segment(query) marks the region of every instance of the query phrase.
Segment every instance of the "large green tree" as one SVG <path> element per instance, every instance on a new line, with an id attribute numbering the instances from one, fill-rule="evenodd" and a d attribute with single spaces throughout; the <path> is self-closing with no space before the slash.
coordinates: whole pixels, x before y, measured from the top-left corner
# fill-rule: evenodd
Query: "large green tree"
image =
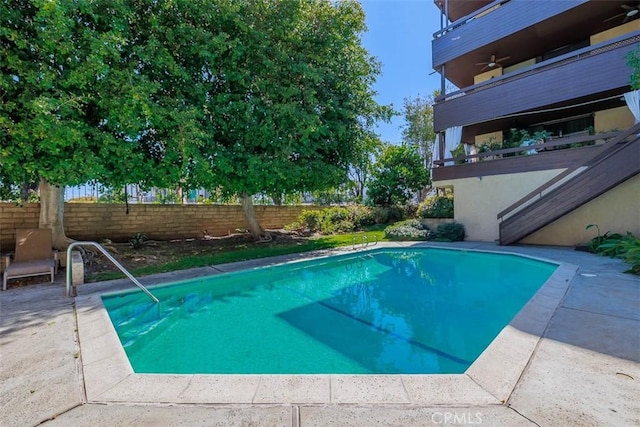
<path id="1" fill-rule="evenodd" d="M 251 195 L 260 193 L 273 194 L 323 190 L 346 182 L 349 165 L 359 160 L 367 145 L 363 143 L 376 119 L 389 117 L 390 110 L 375 103 L 372 87 L 380 66 L 363 48 L 360 37 L 365 28 L 363 11 L 357 1 L 293 0 L 254 0 L 234 3 L 236 9 L 225 42 L 226 49 L 207 65 L 205 74 L 212 84 L 207 96 L 210 138 L 203 149 L 211 154 L 210 175 L 202 185 L 217 184 L 224 192 L 240 194 L 250 231 L 257 237 L 264 233 L 252 212 Z"/>
<path id="2" fill-rule="evenodd" d="M 387 145 L 374 166 L 369 187 L 368 198 L 372 204 L 384 206 L 403 205 L 407 203 L 415 193 L 428 184 L 429 176 L 427 169 L 423 166 L 420 154 L 415 146 L 405 144 L 400 146 L 392 145 Z"/>
<path id="3" fill-rule="evenodd" d="M 63 226 L 63 187 L 93 180 L 112 186 L 133 183 L 144 185 L 215 188 L 224 195 L 240 195 L 250 229 L 257 238 L 263 231 L 253 215 L 252 194 L 279 194 L 327 188 L 345 181 L 349 165 L 358 157 L 364 145 L 360 143 L 375 120 L 389 116 L 389 109 L 376 105 L 371 87 L 380 67 L 361 45 L 360 35 L 365 29 L 363 11 L 356 1 L 300 0 L 180 0 L 159 2 L 148 0 L 98 0 L 89 2 L 66 0 L 11 0 L 0 4 L 0 163 L 3 179 L 18 183 L 40 181 L 41 207 L 40 227 L 52 227 L 57 248 L 67 244 Z"/>
<path id="4" fill-rule="evenodd" d="M 63 228 L 63 189 L 65 185 L 75 185 L 94 180 L 113 185 L 136 182 L 152 185 L 179 181 L 188 155 L 183 154 L 201 135 L 196 119 L 200 109 L 185 101 L 189 77 L 175 60 L 179 46 L 164 45 L 160 39 L 166 38 L 166 29 L 157 25 L 157 16 L 171 13 L 158 3 L 117 0 L 95 2 L 15 0 L 0 3 L 0 109 L 0 164 L 3 170 L 3 179 L 19 183 L 40 181 L 41 208 L 40 227 L 54 229 L 54 246 L 63 247 L 68 243 Z"/>

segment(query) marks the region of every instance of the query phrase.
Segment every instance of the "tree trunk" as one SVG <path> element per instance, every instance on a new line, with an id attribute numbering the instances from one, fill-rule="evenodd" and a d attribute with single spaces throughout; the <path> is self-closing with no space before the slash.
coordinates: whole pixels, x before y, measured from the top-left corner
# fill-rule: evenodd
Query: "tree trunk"
<path id="1" fill-rule="evenodd" d="M 257 240 L 261 240 L 268 237 L 268 235 L 260 225 L 256 217 L 253 205 L 251 196 L 245 192 L 241 192 L 240 197 L 246 222 L 248 226 L 248 229 L 253 238 Z"/>
<path id="2" fill-rule="evenodd" d="M 62 250 L 66 249 L 73 240 L 66 237 L 64 229 L 64 187 L 60 187 L 49 184 L 45 179 L 41 178 L 39 186 L 40 200 L 40 205 L 39 228 L 49 228 L 52 230 L 53 242 L 54 249 Z"/>
<path id="3" fill-rule="evenodd" d="M 37 182 L 32 182 L 28 183 L 25 183 L 21 185 L 21 202 L 28 202 L 30 196 L 32 192 L 37 190 L 38 186 Z"/>

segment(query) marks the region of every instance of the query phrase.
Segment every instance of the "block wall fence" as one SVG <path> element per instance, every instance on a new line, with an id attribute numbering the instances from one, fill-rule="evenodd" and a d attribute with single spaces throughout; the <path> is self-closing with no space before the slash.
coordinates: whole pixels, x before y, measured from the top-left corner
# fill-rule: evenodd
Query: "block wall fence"
<path id="1" fill-rule="evenodd" d="M 241 205 L 179 205 L 131 204 L 127 215 L 124 204 L 65 203 L 64 223 L 66 235 L 72 239 L 100 241 L 104 239 L 110 239 L 115 242 L 127 242 L 134 233 L 144 233 L 149 239 L 160 240 L 202 238 L 205 229 L 210 236 L 224 236 L 246 227 Z M 39 203 L 28 203 L 20 206 L 10 203 L 0 203 L 0 252 L 10 252 L 15 244 L 15 228 L 38 228 L 40 207 Z M 262 227 L 269 229 L 277 229 L 295 221 L 303 210 L 322 209 L 318 206 L 265 206 L 257 205 L 254 209 Z"/>

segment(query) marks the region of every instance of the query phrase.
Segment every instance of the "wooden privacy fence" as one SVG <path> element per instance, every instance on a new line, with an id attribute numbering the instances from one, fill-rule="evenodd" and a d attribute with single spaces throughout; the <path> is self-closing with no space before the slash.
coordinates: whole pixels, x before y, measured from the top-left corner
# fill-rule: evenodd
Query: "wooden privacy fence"
<path id="1" fill-rule="evenodd" d="M 246 227 L 242 207 L 238 205 L 180 205 L 130 204 L 128 215 L 123 204 L 66 203 L 64 220 L 66 236 L 80 240 L 97 240 L 110 239 L 115 242 L 127 241 L 136 233 L 144 233 L 149 239 L 162 240 L 194 238 L 202 238 L 205 232 L 211 236 L 224 236 Z M 9 251 L 15 242 L 15 228 L 38 228 L 40 205 L 36 203 L 27 203 L 21 206 L 10 203 L 0 203 L 0 250 L 4 252 Z M 254 209 L 262 227 L 269 229 L 277 229 L 295 221 L 303 210 L 320 209 L 320 206 L 258 206 Z"/>

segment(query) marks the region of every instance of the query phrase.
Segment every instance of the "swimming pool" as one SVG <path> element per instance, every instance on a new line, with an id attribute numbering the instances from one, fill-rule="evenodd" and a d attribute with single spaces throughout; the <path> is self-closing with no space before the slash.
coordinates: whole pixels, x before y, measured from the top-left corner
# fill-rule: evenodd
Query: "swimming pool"
<path id="1" fill-rule="evenodd" d="M 557 265 L 512 255 L 424 248 L 420 249 L 385 249 L 295 263 L 181 282 L 153 289 L 162 303 L 153 305 L 143 293 L 105 294 L 103 301 L 135 373 L 462 373 L 467 368 L 554 271 Z"/>

